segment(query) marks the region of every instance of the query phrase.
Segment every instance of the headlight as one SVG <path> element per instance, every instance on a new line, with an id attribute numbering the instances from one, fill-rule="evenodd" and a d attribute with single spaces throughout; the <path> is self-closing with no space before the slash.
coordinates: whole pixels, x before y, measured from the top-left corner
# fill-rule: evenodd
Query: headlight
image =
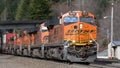
<path id="1" fill-rule="evenodd" d="M 92 40 L 89 40 L 89 42 L 92 42 Z"/>
<path id="2" fill-rule="evenodd" d="M 72 40 L 72 43 L 75 43 L 75 40 Z"/>
<path id="3" fill-rule="evenodd" d="M 80 23 L 80 29 L 84 28 L 83 27 L 82 23 L 81 25 Z"/>

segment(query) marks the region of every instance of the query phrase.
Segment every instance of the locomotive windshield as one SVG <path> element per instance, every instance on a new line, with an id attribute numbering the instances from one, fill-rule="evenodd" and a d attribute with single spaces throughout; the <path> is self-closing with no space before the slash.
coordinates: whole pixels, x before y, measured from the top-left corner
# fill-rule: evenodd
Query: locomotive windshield
<path id="1" fill-rule="evenodd" d="M 94 22 L 93 19 L 94 18 L 88 17 L 89 18 L 83 17 L 81 17 L 80 20 L 80 22 L 84 22 L 92 24 Z"/>
<path id="2" fill-rule="evenodd" d="M 64 17 L 64 22 L 67 23 L 73 23 L 78 22 L 78 18 L 74 16 L 68 16 Z"/>
<path id="3" fill-rule="evenodd" d="M 42 26 L 42 32 L 47 31 L 48 30 L 46 26 Z"/>

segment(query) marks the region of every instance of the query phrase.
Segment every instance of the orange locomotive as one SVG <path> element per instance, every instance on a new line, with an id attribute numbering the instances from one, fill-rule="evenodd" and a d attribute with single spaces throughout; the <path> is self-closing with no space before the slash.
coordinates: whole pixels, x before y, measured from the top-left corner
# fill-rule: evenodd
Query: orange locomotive
<path id="1" fill-rule="evenodd" d="M 49 30 L 50 41 L 48 42 L 52 45 L 56 45 L 65 44 L 66 47 L 67 45 L 67 53 L 68 51 L 67 57 L 69 54 L 69 58 L 66 59 L 70 59 L 68 60 L 73 61 L 73 55 L 75 60 L 76 58 L 80 61 L 87 59 L 90 55 L 92 55 L 96 53 L 96 47 L 97 47 L 95 42 L 97 37 L 97 29 L 95 20 L 95 16 L 92 13 L 83 11 L 74 11 L 72 12 L 68 12 L 64 14 L 60 17 L 59 16 L 60 23 L 58 25 L 54 25 L 52 28 L 51 25 L 48 26 Z"/>
<path id="2" fill-rule="evenodd" d="M 48 40 L 49 33 L 47 27 L 46 25 L 45 27 L 45 23 L 41 24 L 40 26 L 41 32 L 40 30 L 41 34 L 40 32 L 41 37 L 40 35 L 41 43 L 48 43 L 49 39 Z"/>
<path id="3" fill-rule="evenodd" d="M 16 40 L 14 40 L 14 45 L 17 46 L 22 46 L 22 39 L 19 34 L 16 34 Z"/>
<path id="4" fill-rule="evenodd" d="M 96 34 L 97 30 L 97 29 L 95 25 L 96 23 L 95 24 L 95 19 L 94 15 L 88 12 L 74 11 L 76 12 L 71 12 L 67 13 L 62 16 L 62 23 L 64 26 L 63 25 L 64 29 L 64 39 L 66 40 L 70 40 L 71 41 L 71 45 L 78 46 L 84 46 L 93 44 L 94 40 L 96 40 L 97 32 Z"/>
<path id="5" fill-rule="evenodd" d="M 60 19 L 60 23 L 59 25 L 55 25 L 53 29 L 50 30 L 50 35 L 52 39 L 51 43 L 52 42 L 57 43 L 62 43 L 64 41 L 68 40 L 70 41 L 70 45 L 77 46 L 86 46 L 91 45 L 95 42 L 97 35 L 97 29 L 95 19 L 95 17 L 92 13 L 79 11 L 72 11 L 74 12 L 69 12 L 62 15 Z M 56 42 L 57 41 L 59 42 Z"/>
<path id="6" fill-rule="evenodd" d="M 34 45 L 34 35 L 33 34 L 30 36 L 28 35 L 27 30 L 24 30 L 23 32 L 24 36 L 22 37 L 21 38 L 20 34 L 14 34 L 13 38 L 12 36 L 11 38 L 12 38 L 14 42 L 12 42 L 12 46 L 14 43 L 14 46 L 18 46 L 22 45 L 26 46 L 31 45 Z M 7 43 L 11 42 L 12 41 L 7 41 Z M 8 36 L 7 38 L 9 38 Z M 31 40 L 31 44 L 30 43 Z"/>

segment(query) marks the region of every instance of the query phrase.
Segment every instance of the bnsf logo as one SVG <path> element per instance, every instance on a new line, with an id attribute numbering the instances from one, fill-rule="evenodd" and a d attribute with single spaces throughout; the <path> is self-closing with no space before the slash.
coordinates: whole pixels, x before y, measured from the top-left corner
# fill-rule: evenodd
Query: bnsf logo
<path id="1" fill-rule="evenodd" d="M 66 33 L 66 35 L 71 35 L 80 34 L 84 34 L 91 33 L 95 32 L 95 30 L 68 30 Z"/>

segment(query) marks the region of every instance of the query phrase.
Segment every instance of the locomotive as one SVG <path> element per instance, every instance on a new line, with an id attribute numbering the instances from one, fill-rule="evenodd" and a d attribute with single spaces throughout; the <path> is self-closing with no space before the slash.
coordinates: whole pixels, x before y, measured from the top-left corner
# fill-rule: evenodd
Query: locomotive
<path id="1" fill-rule="evenodd" d="M 94 14 L 90 13 L 91 12 L 81 11 L 71 11 L 64 14 L 62 14 L 59 18 L 59 24 L 55 25 L 50 25 L 52 24 L 46 25 L 44 23 L 40 25 L 40 29 L 39 30 L 36 34 L 32 33 L 31 32 L 30 36 L 26 36 L 26 34 L 25 32 L 25 36 L 23 36 L 23 40 L 24 38 L 24 37 L 28 37 L 30 39 L 27 39 L 28 41 L 21 40 L 24 42 L 20 45 L 18 46 L 14 46 L 18 44 L 16 44 L 9 49 L 7 50 L 10 52 L 12 52 L 12 54 L 22 55 L 35 57 L 51 59 L 63 60 L 67 61 L 76 62 L 88 62 L 90 56 L 96 55 L 97 47 L 96 43 L 97 33 L 97 28 Z M 25 42 L 30 43 L 28 44 L 24 44 Z M 33 43 L 31 45 L 30 41 Z M 37 41 L 34 40 L 38 39 L 37 40 Z M 35 38 L 36 37 L 38 38 Z M 32 39 L 32 42 L 31 40 Z"/>
<path id="2" fill-rule="evenodd" d="M 50 54 L 49 58 L 50 57 L 54 57 L 55 56 L 51 56 L 54 51 L 55 52 L 60 53 L 57 55 L 62 55 L 60 51 L 61 51 L 65 48 L 67 49 L 67 55 L 66 55 L 68 60 L 73 61 L 84 61 L 91 55 L 96 54 L 96 47 L 97 47 L 95 42 L 97 37 L 97 29 L 95 20 L 95 16 L 92 13 L 83 11 L 74 11 L 72 12 L 68 12 L 64 14 L 59 17 L 60 23 L 58 25 L 50 26 L 50 25 L 48 26 L 50 39 L 49 44 L 49 45 L 54 46 L 59 46 L 59 47 L 51 49 L 51 48 L 46 51 L 50 52 L 48 51 L 53 52 L 48 54 Z M 60 48 L 61 44 L 65 44 L 63 45 L 64 47 L 62 48 Z M 62 53 L 64 53 L 63 51 Z"/>

